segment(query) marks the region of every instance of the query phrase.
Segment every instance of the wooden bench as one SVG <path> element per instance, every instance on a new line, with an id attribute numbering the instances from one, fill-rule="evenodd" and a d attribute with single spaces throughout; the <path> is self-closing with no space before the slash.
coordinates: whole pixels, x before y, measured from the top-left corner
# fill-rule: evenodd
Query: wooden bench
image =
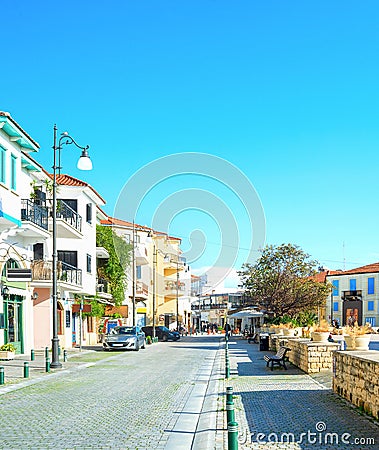
<path id="1" fill-rule="evenodd" d="M 287 370 L 287 368 L 285 364 L 286 354 L 286 353 L 291 350 L 287 347 L 281 346 L 278 351 L 275 355 L 265 355 L 263 359 L 267 362 L 266 366 L 269 367 L 270 362 L 271 364 L 271 370 L 273 370 L 273 366 L 276 365 L 280 367 L 280 366 Z"/>

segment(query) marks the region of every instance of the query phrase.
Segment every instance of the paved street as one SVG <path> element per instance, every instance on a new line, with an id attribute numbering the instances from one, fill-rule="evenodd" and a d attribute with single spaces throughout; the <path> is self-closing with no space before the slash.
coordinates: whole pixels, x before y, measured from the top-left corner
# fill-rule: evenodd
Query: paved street
<path id="1" fill-rule="evenodd" d="M 154 344 L 138 352 L 117 353 L 91 352 L 80 355 L 81 366 L 75 363 L 76 357 L 71 357 L 65 366 L 70 368 L 52 375 L 33 372 L 32 379 L 12 385 L 0 386 L 0 449 L 7 449 L 140 449 L 167 449 L 214 448 L 216 440 L 217 401 L 220 381 L 220 358 L 217 353 L 222 353 L 219 336 L 184 337 L 180 342 Z"/>
<path id="2" fill-rule="evenodd" d="M 272 372 L 266 366 L 263 355 L 269 352 L 259 351 L 258 344 L 248 344 L 246 340 L 233 337 L 229 345 L 229 351 L 231 366 L 231 377 L 225 385 L 233 387 L 236 419 L 239 425 L 239 435 L 240 449 L 288 449 L 299 450 L 309 449 L 313 450 L 324 449 L 333 450 L 342 449 L 377 450 L 379 446 L 379 424 L 357 410 L 331 392 L 331 372 L 316 374 L 311 377 L 289 363 L 289 370 L 277 368 Z"/>

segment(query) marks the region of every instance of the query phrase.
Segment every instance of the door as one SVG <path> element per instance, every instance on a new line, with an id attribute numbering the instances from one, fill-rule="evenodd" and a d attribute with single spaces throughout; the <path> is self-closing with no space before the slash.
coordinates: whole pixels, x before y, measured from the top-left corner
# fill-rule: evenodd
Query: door
<path id="1" fill-rule="evenodd" d="M 5 343 L 12 343 L 16 348 L 16 353 L 23 353 L 24 349 L 22 318 L 22 303 L 23 297 L 16 295 L 10 295 L 8 299 L 4 303 L 5 325 L 6 325 L 5 332 Z"/>

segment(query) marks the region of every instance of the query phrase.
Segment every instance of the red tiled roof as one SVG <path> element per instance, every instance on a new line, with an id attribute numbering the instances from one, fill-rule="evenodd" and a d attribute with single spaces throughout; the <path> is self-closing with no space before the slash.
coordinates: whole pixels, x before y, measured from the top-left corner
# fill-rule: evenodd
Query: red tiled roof
<path id="1" fill-rule="evenodd" d="M 128 227 L 133 228 L 133 223 L 119 219 L 108 216 L 107 220 L 101 220 L 101 224 L 106 225 L 116 225 Z M 152 230 L 151 228 L 137 224 L 135 222 L 134 227 L 148 231 Z"/>
<path id="2" fill-rule="evenodd" d="M 326 270 L 319 272 L 312 276 L 310 278 L 317 282 L 324 283 L 326 282 L 326 277 L 329 276 L 333 275 L 337 275 L 341 274 L 341 271 L 337 271 Z"/>
<path id="3" fill-rule="evenodd" d="M 91 189 L 105 204 L 106 202 L 96 190 L 89 184 L 83 181 L 69 175 L 63 174 L 57 174 L 56 177 L 57 184 L 60 185 L 76 187 L 87 187 Z M 49 174 L 50 177 L 53 178 L 53 174 Z"/>
<path id="4" fill-rule="evenodd" d="M 379 262 L 378 262 L 371 264 L 352 269 L 344 271 L 336 271 L 328 273 L 329 276 L 334 275 L 334 276 L 343 275 L 357 274 L 364 273 L 375 273 L 379 272 Z"/>
<path id="5" fill-rule="evenodd" d="M 126 227 L 131 228 L 133 228 L 133 223 L 119 219 L 108 216 L 108 220 L 101 220 L 100 224 L 105 225 L 117 225 Z M 181 238 L 174 237 L 170 236 L 167 235 L 167 233 L 156 231 L 151 228 L 135 223 L 134 226 L 136 228 L 143 231 L 151 231 L 156 235 L 163 237 L 167 237 L 168 239 L 181 241 Z"/>

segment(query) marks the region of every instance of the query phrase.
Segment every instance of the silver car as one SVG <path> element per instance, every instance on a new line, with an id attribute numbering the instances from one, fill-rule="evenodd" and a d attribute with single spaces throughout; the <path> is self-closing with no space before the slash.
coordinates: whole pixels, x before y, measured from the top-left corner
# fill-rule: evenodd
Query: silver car
<path id="1" fill-rule="evenodd" d="M 139 351 L 140 348 L 144 349 L 146 345 L 145 338 L 145 334 L 140 327 L 136 326 L 116 326 L 109 333 L 104 336 L 103 342 L 103 346 L 104 350 L 130 350 Z"/>

